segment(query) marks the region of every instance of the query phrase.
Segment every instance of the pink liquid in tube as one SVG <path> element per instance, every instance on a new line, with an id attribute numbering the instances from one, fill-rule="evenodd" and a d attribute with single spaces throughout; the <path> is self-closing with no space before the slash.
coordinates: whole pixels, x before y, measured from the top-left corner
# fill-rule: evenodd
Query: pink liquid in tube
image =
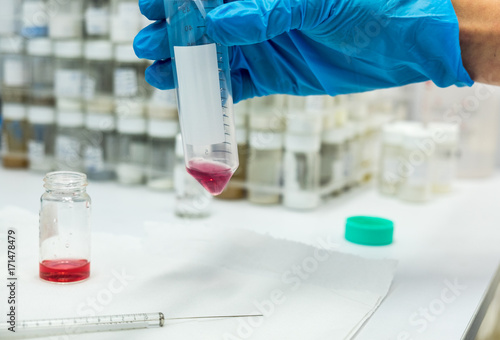
<path id="1" fill-rule="evenodd" d="M 90 274 L 90 262 L 84 259 L 59 259 L 57 260 L 44 260 L 39 265 L 39 274 L 41 278 L 47 281 L 61 283 L 68 283 L 81 281 L 87 279 Z"/>
<path id="2" fill-rule="evenodd" d="M 194 177 L 205 189 L 213 195 L 219 195 L 223 191 L 233 174 L 233 170 L 225 164 L 202 160 L 191 160 L 186 168 L 188 173 Z"/>

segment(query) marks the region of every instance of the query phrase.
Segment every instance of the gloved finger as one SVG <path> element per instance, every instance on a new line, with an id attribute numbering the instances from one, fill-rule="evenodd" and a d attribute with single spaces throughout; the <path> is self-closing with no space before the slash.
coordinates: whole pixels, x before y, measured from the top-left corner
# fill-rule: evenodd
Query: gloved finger
<path id="1" fill-rule="evenodd" d="M 165 19 L 165 15 L 164 0 L 139 0 L 139 7 L 142 14 L 150 20 L 160 20 Z"/>
<path id="2" fill-rule="evenodd" d="M 165 20 L 161 20 L 147 26 L 140 31 L 135 38 L 133 44 L 136 55 L 140 58 L 154 60 L 161 60 L 170 58 L 170 52 L 166 24 Z"/>
<path id="3" fill-rule="evenodd" d="M 171 60 L 170 59 L 166 60 L 162 60 L 156 61 L 150 66 L 146 69 L 145 78 L 148 83 L 152 86 L 162 90 L 166 90 L 175 88 L 174 78 L 173 77 Z"/>
<path id="4" fill-rule="evenodd" d="M 251 1 L 236 1 L 222 5 L 214 9 L 207 14 L 207 34 L 216 41 L 227 46 L 253 44 L 271 39 L 283 33 L 298 29 L 312 29 L 328 18 L 331 14 L 335 1 L 289 0 L 253 0 Z"/>

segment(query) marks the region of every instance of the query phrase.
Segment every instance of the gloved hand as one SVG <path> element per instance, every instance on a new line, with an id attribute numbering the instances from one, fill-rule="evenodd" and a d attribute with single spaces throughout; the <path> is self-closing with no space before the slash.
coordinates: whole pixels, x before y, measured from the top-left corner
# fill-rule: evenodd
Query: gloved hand
<path id="1" fill-rule="evenodd" d="M 460 51 L 458 22 L 450 0 L 246 0 L 227 3 L 210 11 L 207 16 L 207 33 L 216 42 L 230 46 L 233 98 L 234 102 L 251 97 L 278 93 L 300 95 L 328 94 L 333 95 L 359 92 L 430 80 L 440 87 L 472 85 L 472 81 L 463 66 Z M 158 21 L 142 30 L 135 39 L 134 46 L 137 57 L 158 60 L 146 72 L 146 80 L 152 85 L 161 89 L 174 88 L 163 4 L 163 0 L 140 0 L 141 12 L 150 19 Z"/>

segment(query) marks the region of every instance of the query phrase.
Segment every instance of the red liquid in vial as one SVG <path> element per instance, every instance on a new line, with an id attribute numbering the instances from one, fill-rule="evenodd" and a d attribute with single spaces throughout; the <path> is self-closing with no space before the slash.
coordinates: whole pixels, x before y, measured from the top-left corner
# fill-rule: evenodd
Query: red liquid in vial
<path id="1" fill-rule="evenodd" d="M 90 273 L 90 262 L 84 259 L 61 259 L 57 260 L 44 260 L 39 264 L 40 278 L 48 281 L 62 283 L 67 283 L 80 281 L 89 277 Z"/>
<path id="2" fill-rule="evenodd" d="M 218 163 L 211 162 L 200 160 L 190 161 L 187 168 L 187 172 L 193 176 L 205 189 L 213 195 L 219 195 L 224 189 L 228 182 L 232 176 L 233 172 L 231 168 L 226 165 Z"/>

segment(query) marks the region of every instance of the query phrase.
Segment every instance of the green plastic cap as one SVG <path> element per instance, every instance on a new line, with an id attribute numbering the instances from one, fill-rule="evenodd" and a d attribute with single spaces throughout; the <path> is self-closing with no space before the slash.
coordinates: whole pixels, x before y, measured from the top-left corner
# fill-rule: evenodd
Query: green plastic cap
<path id="1" fill-rule="evenodd" d="M 393 240 L 394 223 L 390 220 L 377 217 L 359 216 L 348 217 L 346 222 L 345 239 L 356 244 L 378 246 L 391 244 Z"/>

